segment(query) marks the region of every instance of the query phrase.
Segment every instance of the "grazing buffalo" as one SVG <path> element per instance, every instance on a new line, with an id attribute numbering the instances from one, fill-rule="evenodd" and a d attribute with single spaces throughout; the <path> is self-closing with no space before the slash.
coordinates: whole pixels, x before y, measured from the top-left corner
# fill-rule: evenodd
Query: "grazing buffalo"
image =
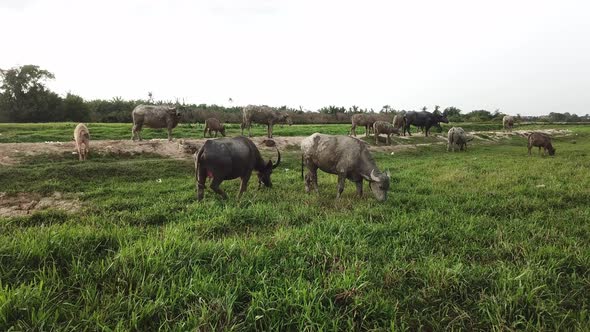
<path id="1" fill-rule="evenodd" d="M 259 186 L 263 185 L 267 187 L 272 187 L 271 176 L 273 169 L 277 167 L 280 163 L 281 158 L 280 153 L 277 148 L 278 159 L 275 164 L 270 160 L 267 162 L 263 160 L 259 151 L 253 142 L 249 139 L 242 136 L 232 138 L 223 138 L 212 140 L 207 140 L 195 155 L 195 170 L 197 197 L 198 201 L 202 200 L 204 196 L 205 183 L 208 176 L 212 178 L 210 188 L 226 200 L 227 194 L 220 188 L 220 184 L 225 180 L 240 178 L 241 182 L 238 198 L 246 191 L 249 180 L 254 169 L 258 172 Z"/>
<path id="2" fill-rule="evenodd" d="M 513 116 L 509 116 L 507 115 L 503 117 L 503 129 L 508 131 L 512 131 L 513 126 L 515 121 L 515 119 Z"/>
<path id="3" fill-rule="evenodd" d="M 378 138 L 380 134 L 386 134 L 386 143 L 390 145 L 390 138 L 391 134 L 395 134 L 399 136 L 401 134 L 400 133 L 399 129 L 394 127 L 391 123 L 383 121 L 376 121 L 373 125 L 373 131 L 375 138 L 375 144 L 378 144 Z"/>
<path id="4" fill-rule="evenodd" d="M 141 132 L 143 125 L 153 128 L 167 128 L 168 134 L 168 140 L 172 141 L 172 129 L 176 127 L 180 118 L 180 114 L 176 107 L 166 106 L 142 105 L 138 105 L 132 112 L 133 123 L 132 134 L 132 141 L 137 139 L 142 140 L 141 136 Z"/>
<path id="5" fill-rule="evenodd" d="M 537 133 L 531 133 L 528 137 L 528 152 L 530 156 L 532 147 L 539 147 L 539 154 L 541 154 L 541 148 L 543 148 L 543 157 L 547 151 L 551 157 L 552 156 L 555 155 L 556 149 L 553 148 L 551 141 L 551 137 L 547 134 L 541 133 L 535 132 Z"/>
<path id="6" fill-rule="evenodd" d="M 74 133 L 74 138 L 80 162 L 86 160 L 89 153 L 89 139 L 90 141 L 89 131 L 86 125 L 80 122 L 75 128 Z"/>
<path id="7" fill-rule="evenodd" d="M 447 151 L 450 151 L 451 148 L 454 153 L 455 149 L 455 146 L 458 146 L 460 151 L 466 150 L 467 146 L 467 142 L 472 140 L 474 137 L 468 137 L 463 128 L 459 127 L 452 127 L 448 132 L 448 138 Z"/>
<path id="8" fill-rule="evenodd" d="M 389 174 L 380 172 L 365 143 L 355 138 L 347 136 L 338 136 L 315 133 L 301 141 L 302 157 L 301 174 L 303 178 L 303 171 L 304 165 L 308 168 L 308 172 L 305 178 L 306 193 L 313 189 L 318 193 L 317 172 L 318 168 L 325 172 L 338 175 L 338 190 L 337 197 L 339 198 L 344 190 L 345 180 L 348 179 L 356 184 L 357 194 L 362 197 L 363 189 L 363 180 L 368 181 L 371 189 L 377 200 L 382 201 L 386 200 L 390 181 Z"/>
<path id="9" fill-rule="evenodd" d="M 445 116 L 425 111 L 417 112 L 411 111 L 406 114 L 406 124 L 404 127 L 404 135 L 406 131 L 411 137 L 410 126 L 413 125 L 417 127 L 424 127 L 425 131 L 425 136 L 428 136 L 431 127 L 436 126 L 440 127 L 439 123 L 441 122 L 448 123 L 449 121 Z"/>
<path id="10" fill-rule="evenodd" d="M 352 115 L 351 119 L 352 125 L 350 130 L 350 134 L 354 136 L 356 136 L 356 128 L 357 126 L 361 126 L 365 127 L 366 133 L 365 131 L 365 136 L 368 136 L 372 128 L 374 123 L 376 120 L 376 115 L 372 114 L 368 114 L 361 113 Z"/>
<path id="11" fill-rule="evenodd" d="M 272 139 L 273 131 L 273 125 L 276 123 L 287 123 L 288 125 L 292 125 L 292 120 L 289 114 L 285 112 L 280 112 L 268 106 L 262 106 L 249 105 L 244 107 L 242 111 L 243 118 L 241 126 L 242 134 L 245 128 L 248 128 L 248 134 L 251 138 L 251 123 L 253 122 L 267 125 L 267 137 Z"/>
<path id="12" fill-rule="evenodd" d="M 219 120 L 215 118 L 207 118 L 205 122 L 205 128 L 203 133 L 203 137 L 205 137 L 208 131 L 209 136 L 212 137 L 212 131 L 215 132 L 215 136 L 213 137 L 217 137 L 217 132 L 221 133 L 221 135 L 225 137 L 225 125 L 221 124 Z"/>
<path id="13" fill-rule="evenodd" d="M 398 129 L 399 131 L 403 131 L 404 126 L 405 128 L 406 121 L 405 114 L 398 114 L 394 116 L 392 123 L 394 128 Z M 405 137 L 405 131 L 403 134 L 404 134 Z"/>

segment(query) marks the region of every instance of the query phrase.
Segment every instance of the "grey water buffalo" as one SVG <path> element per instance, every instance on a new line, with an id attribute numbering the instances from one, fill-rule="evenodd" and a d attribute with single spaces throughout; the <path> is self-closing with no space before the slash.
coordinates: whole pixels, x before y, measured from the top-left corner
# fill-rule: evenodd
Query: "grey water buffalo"
<path id="1" fill-rule="evenodd" d="M 541 133 L 535 132 L 537 133 L 531 133 L 528 137 L 528 152 L 531 156 L 531 150 L 534 146 L 539 148 L 539 154 L 541 154 L 541 148 L 543 148 L 543 157 L 547 151 L 551 157 L 552 156 L 555 155 L 556 149 L 552 145 L 551 138 L 548 134 Z"/>
<path id="2" fill-rule="evenodd" d="M 380 172 L 368 149 L 367 144 L 353 137 L 328 135 L 315 133 L 301 141 L 302 156 L 301 175 L 303 179 L 304 165 L 308 168 L 308 172 L 305 176 L 306 193 L 313 189 L 318 193 L 317 170 L 319 169 L 327 173 L 338 175 L 338 186 L 337 197 L 339 198 L 344 190 L 345 180 L 348 179 L 356 184 L 357 195 L 362 196 L 363 190 L 363 180 L 368 181 L 370 188 L 377 200 L 382 201 L 386 200 L 390 182 L 389 174 Z"/>
<path id="3" fill-rule="evenodd" d="M 172 141 L 172 129 L 176 127 L 180 119 L 180 114 L 177 108 L 172 106 L 138 105 L 132 112 L 133 125 L 132 132 L 132 141 L 137 139 L 142 140 L 141 135 L 142 126 L 145 125 L 151 128 L 167 128 L 168 136 L 168 140 Z"/>
<path id="4" fill-rule="evenodd" d="M 273 131 L 273 125 L 277 123 L 287 123 L 288 125 L 292 125 L 292 119 L 288 113 L 278 111 L 266 105 L 261 106 L 249 105 L 243 108 L 242 113 L 243 118 L 241 126 L 242 135 L 245 128 L 247 128 L 249 137 L 251 137 L 251 126 L 252 122 L 267 125 L 267 137 L 272 139 Z"/>
<path id="5" fill-rule="evenodd" d="M 203 137 L 205 137 L 208 131 L 209 136 L 212 137 L 212 131 L 215 132 L 215 137 L 217 137 L 217 135 L 218 131 L 221 135 L 225 137 L 225 125 L 221 124 L 219 120 L 215 118 L 207 118 L 205 122 L 205 128 L 203 133 Z"/>
<path id="6" fill-rule="evenodd" d="M 452 127 L 448 132 L 448 138 L 447 151 L 450 151 L 452 149 L 453 153 L 455 151 L 455 147 L 458 146 L 460 151 L 463 151 L 467 149 L 467 142 L 472 140 L 474 137 L 469 137 L 461 127 Z"/>
<path id="7" fill-rule="evenodd" d="M 507 115 L 503 117 L 503 129 L 508 131 L 512 131 L 513 126 L 515 121 L 515 119 L 513 116 L 509 116 Z"/>
<path id="8" fill-rule="evenodd" d="M 350 134 L 354 136 L 356 136 L 356 128 L 357 126 L 361 126 L 365 127 L 365 136 L 368 136 L 372 128 L 375 121 L 376 121 L 376 117 L 374 114 L 370 114 L 358 113 L 360 114 L 356 114 L 352 115 L 351 120 L 352 125 L 350 130 Z"/>
<path id="9" fill-rule="evenodd" d="M 238 198 L 246 191 L 249 180 L 253 171 L 258 171 L 259 187 L 263 185 L 267 187 L 272 187 L 271 176 L 272 172 L 280 163 L 281 158 L 280 153 L 277 148 L 277 162 L 273 164 L 272 160 L 264 161 L 258 149 L 251 140 L 242 136 L 232 138 L 222 138 L 211 140 L 207 140 L 204 144 L 194 156 L 197 198 L 198 201 L 202 200 L 204 196 L 205 182 L 208 177 L 212 178 L 210 188 L 226 200 L 227 194 L 220 188 L 220 184 L 225 180 L 240 178 L 241 182 Z"/>
<path id="10" fill-rule="evenodd" d="M 397 128 L 399 131 L 403 131 L 404 126 L 405 128 L 406 121 L 405 114 L 396 114 L 393 119 L 392 123 L 394 128 Z M 405 131 L 403 134 L 405 135 Z"/>
<path id="11" fill-rule="evenodd" d="M 86 125 L 80 122 L 75 128 L 74 133 L 74 138 L 80 162 L 87 159 L 89 152 L 89 139 L 90 141 L 89 131 Z"/>
<path id="12" fill-rule="evenodd" d="M 411 111 L 406 114 L 406 124 L 404 127 L 404 133 L 407 132 L 411 136 L 410 130 L 410 126 L 413 125 L 417 127 L 424 127 L 425 136 L 428 136 L 431 127 L 436 126 L 440 127 L 439 122 L 447 123 L 449 122 L 445 116 L 438 114 L 432 113 L 425 111 L 417 112 Z"/>
<path id="13" fill-rule="evenodd" d="M 393 134 L 400 135 L 400 131 L 399 129 L 394 127 L 394 125 L 388 122 L 384 121 L 376 121 L 373 125 L 373 131 L 375 138 L 375 144 L 378 144 L 378 138 L 380 134 L 386 134 L 386 144 L 390 144 L 390 136 Z"/>

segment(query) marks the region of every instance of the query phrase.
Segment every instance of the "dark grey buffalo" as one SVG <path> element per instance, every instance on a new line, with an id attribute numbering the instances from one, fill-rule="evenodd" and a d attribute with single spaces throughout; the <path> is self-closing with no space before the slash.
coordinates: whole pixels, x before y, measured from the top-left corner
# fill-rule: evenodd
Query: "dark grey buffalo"
<path id="1" fill-rule="evenodd" d="M 151 128 L 167 128 L 168 134 L 168 140 L 172 141 L 172 129 L 176 127 L 180 118 L 180 114 L 176 107 L 169 106 L 137 105 L 132 112 L 133 125 L 132 132 L 132 141 L 137 139 L 142 140 L 141 135 L 142 126 L 145 125 Z"/>
<path id="2" fill-rule="evenodd" d="M 551 137 L 546 134 L 537 132 L 535 133 L 531 133 L 528 137 L 528 152 L 531 156 L 531 151 L 533 147 L 539 147 L 539 155 L 541 152 L 541 148 L 543 148 L 543 157 L 547 151 L 551 157 L 552 156 L 555 155 L 556 149 L 552 146 Z"/>
<path id="3" fill-rule="evenodd" d="M 439 122 L 448 123 L 448 119 L 444 116 L 437 114 L 432 113 L 425 111 L 417 112 L 411 111 L 406 114 L 406 123 L 404 127 L 404 135 L 406 131 L 411 137 L 410 126 L 413 125 L 417 127 L 424 127 L 425 136 L 428 136 L 431 127 L 436 126 L 440 127 Z"/>
<path id="4" fill-rule="evenodd" d="M 207 118 L 205 122 L 205 128 L 203 133 L 203 137 L 205 137 L 208 131 L 209 136 L 212 137 L 212 132 L 215 132 L 215 137 L 217 137 L 217 132 L 221 133 L 221 135 L 225 137 L 225 127 L 218 119 L 214 118 Z"/>
<path id="5" fill-rule="evenodd" d="M 368 181 L 371 189 L 375 197 L 380 201 L 386 200 L 390 182 L 389 175 L 384 173 L 380 172 L 365 143 L 355 138 L 347 136 L 338 136 L 315 133 L 301 141 L 302 157 L 301 174 L 303 178 L 303 171 L 304 165 L 308 168 L 308 172 L 305 178 L 306 193 L 313 189 L 319 193 L 317 181 L 317 170 L 318 168 L 325 172 L 338 175 L 338 192 L 337 197 L 340 197 L 344 189 L 345 180 L 348 179 L 356 184 L 357 194 L 362 197 L 363 189 L 363 180 Z"/>
<path id="6" fill-rule="evenodd" d="M 277 123 L 287 123 L 288 125 L 292 125 L 292 119 L 288 113 L 278 111 L 266 105 L 261 106 L 249 105 L 244 107 L 242 111 L 243 118 L 241 126 L 242 135 L 245 128 L 248 128 L 248 136 L 251 137 L 251 126 L 252 122 L 267 125 L 267 138 L 273 138 L 273 125 Z"/>
<path id="7" fill-rule="evenodd" d="M 369 135 L 370 131 L 373 127 L 373 125 L 376 120 L 376 115 L 372 114 L 368 114 L 361 113 L 352 115 L 351 120 L 352 125 L 350 130 L 350 134 L 354 136 L 356 136 L 356 127 L 359 126 L 365 127 L 365 136 Z"/>
<path id="8" fill-rule="evenodd" d="M 259 151 L 253 142 L 249 139 L 242 136 L 232 138 L 223 138 L 212 140 L 207 140 L 195 155 L 195 172 L 196 180 L 197 200 L 202 200 L 204 196 L 205 183 L 208 176 L 212 179 L 210 188 L 225 199 L 227 198 L 226 193 L 220 188 L 220 184 L 225 180 L 240 178 L 241 182 L 238 198 L 246 191 L 249 179 L 254 170 L 258 172 L 259 186 L 263 185 L 267 187 L 272 187 L 271 176 L 273 169 L 277 167 L 280 163 L 281 158 L 280 153 L 277 148 L 278 159 L 275 164 L 270 160 L 264 161 Z"/>
<path id="9" fill-rule="evenodd" d="M 376 121 L 373 125 L 373 131 L 375 139 L 375 143 L 377 146 L 378 142 L 378 138 L 380 134 L 385 134 L 386 136 L 386 143 L 390 145 L 390 136 L 393 134 L 400 135 L 400 133 L 399 129 L 394 127 L 394 125 L 388 122 L 384 121 Z"/>

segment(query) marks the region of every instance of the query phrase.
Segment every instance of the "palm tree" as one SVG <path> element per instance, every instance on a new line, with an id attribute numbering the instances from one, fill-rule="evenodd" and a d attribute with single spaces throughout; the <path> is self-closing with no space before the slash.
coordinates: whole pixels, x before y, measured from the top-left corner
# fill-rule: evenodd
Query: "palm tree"
<path id="1" fill-rule="evenodd" d="M 426 111 L 427 109 L 427 108 L 425 105 L 422 109 L 422 111 Z"/>

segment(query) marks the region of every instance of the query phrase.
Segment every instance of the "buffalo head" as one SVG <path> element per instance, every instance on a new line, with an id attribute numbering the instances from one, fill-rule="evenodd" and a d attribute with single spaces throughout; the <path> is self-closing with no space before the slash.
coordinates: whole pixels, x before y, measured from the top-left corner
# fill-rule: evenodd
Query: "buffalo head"
<path id="1" fill-rule="evenodd" d="M 263 185 L 267 187 L 272 187 L 271 176 L 272 173 L 275 168 L 279 166 L 281 160 L 281 156 L 279 151 L 277 147 L 277 152 L 278 156 L 277 158 L 277 162 L 273 164 L 272 160 L 269 160 L 267 164 L 265 165 L 264 169 L 258 172 L 259 186 Z"/>
<path id="2" fill-rule="evenodd" d="M 372 170 L 370 176 L 371 180 L 369 181 L 369 185 L 374 195 L 378 201 L 385 201 L 387 198 L 387 193 L 389 189 L 390 181 L 390 175 L 388 171 L 386 174 L 384 174 L 374 170 Z"/>
<path id="3" fill-rule="evenodd" d="M 281 120 L 286 123 L 290 126 L 294 123 L 293 122 L 291 116 L 288 114 L 286 113 L 282 115 Z"/>
<path id="4" fill-rule="evenodd" d="M 449 122 L 448 118 L 443 115 L 441 115 L 435 114 L 437 122 L 449 123 Z"/>
<path id="5" fill-rule="evenodd" d="M 181 117 L 181 113 L 179 112 L 178 108 L 174 106 L 175 107 L 168 107 L 167 111 L 170 115 L 175 117 L 179 119 Z"/>

